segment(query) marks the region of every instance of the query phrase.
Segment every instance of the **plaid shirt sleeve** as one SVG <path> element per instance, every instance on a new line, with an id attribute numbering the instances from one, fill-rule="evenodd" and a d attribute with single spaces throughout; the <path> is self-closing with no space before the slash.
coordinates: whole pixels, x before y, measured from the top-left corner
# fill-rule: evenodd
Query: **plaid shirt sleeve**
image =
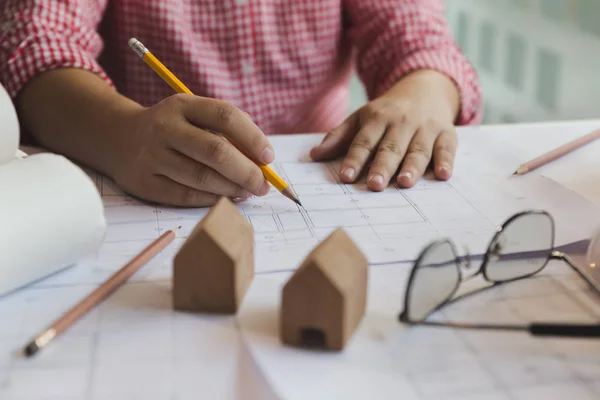
<path id="1" fill-rule="evenodd" d="M 455 43 L 444 15 L 444 0 L 406 0 L 401 2 L 397 0 L 365 1 L 361 0 L 345 0 L 345 10 L 349 25 L 349 35 L 358 51 L 357 67 L 359 76 L 365 85 L 370 99 L 378 97 L 406 74 L 417 69 L 430 69 L 439 71 L 453 80 L 460 91 L 461 106 L 457 124 L 461 125 L 481 122 L 482 112 L 480 86 L 476 71 Z"/>
<path id="2" fill-rule="evenodd" d="M 7 0 L 1 3 L 3 8 L 0 12 L 0 82 L 12 97 L 15 97 L 22 87 L 37 74 L 51 69 L 72 67 L 94 72 L 112 86 L 112 82 L 97 62 L 97 58 L 103 46 L 102 41 L 96 30 L 105 9 L 107 0 L 36 0 Z"/>

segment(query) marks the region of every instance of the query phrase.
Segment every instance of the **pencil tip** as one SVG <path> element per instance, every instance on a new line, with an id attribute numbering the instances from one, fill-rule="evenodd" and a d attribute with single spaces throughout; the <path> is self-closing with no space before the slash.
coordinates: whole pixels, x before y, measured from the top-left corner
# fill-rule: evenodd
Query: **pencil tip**
<path id="1" fill-rule="evenodd" d="M 296 195 L 292 192 L 290 188 L 288 187 L 281 191 L 282 194 L 302 207 L 303 207 L 302 204 Z"/>
<path id="2" fill-rule="evenodd" d="M 30 357 L 37 353 L 39 349 L 38 345 L 34 341 L 25 347 L 24 352 L 24 353 L 26 357 Z"/>
<path id="3" fill-rule="evenodd" d="M 514 171 L 512 175 L 518 175 L 518 170 L 516 171 Z"/>

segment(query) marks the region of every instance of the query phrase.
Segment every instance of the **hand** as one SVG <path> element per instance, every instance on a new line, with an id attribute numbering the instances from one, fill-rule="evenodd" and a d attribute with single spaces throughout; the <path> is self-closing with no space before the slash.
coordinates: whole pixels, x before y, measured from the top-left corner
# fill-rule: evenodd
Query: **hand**
<path id="1" fill-rule="evenodd" d="M 402 187 L 412 187 L 425 172 L 432 160 L 435 177 L 444 181 L 451 177 L 457 143 L 454 125 L 460 102 L 458 89 L 450 79 L 440 73 L 430 70 L 420 70 L 407 75 L 382 96 L 369 103 L 354 113 L 339 126 L 329 132 L 321 144 L 312 150 L 311 156 L 316 162 L 337 157 L 347 151 L 347 154 L 341 164 L 340 173 L 341 179 L 347 183 L 355 182 L 360 175 L 367 170 L 367 185 L 371 190 L 382 191 L 401 169 L 396 181 Z"/>
<path id="2" fill-rule="evenodd" d="M 151 107 L 136 111 L 122 122 L 123 134 L 118 137 L 122 142 L 115 146 L 117 162 L 113 178 L 118 185 L 131 194 L 143 199 L 168 205 L 199 207 L 212 205 L 222 196 L 246 198 L 252 195 L 262 196 L 269 192 L 270 187 L 258 166 L 229 142 L 211 131 L 220 132 L 260 163 L 267 164 L 274 160 L 274 151 L 265 136 L 246 113 L 223 101 L 189 95 L 176 94 Z"/>

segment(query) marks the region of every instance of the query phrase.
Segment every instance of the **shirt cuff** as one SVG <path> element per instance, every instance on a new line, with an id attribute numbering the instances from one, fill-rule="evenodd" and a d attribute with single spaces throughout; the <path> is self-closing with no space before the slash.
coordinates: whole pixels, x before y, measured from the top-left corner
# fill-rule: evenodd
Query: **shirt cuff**
<path id="1" fill-rule="evenodd" d="M 36 37 L 35 40 L 26 40 L 17 47 L 4 65 L 0 67 L 0 81 L 13 100 L 28 81 L 43 72 L 60 68 L 76 68 L 93 72 L 106 82 L 111 87 L 116 87 L 93 56 L 88 53 L 79 45 L 54 39 Z"/>
<path id="2" fill-rule="evenodd" d="M 450 78 L 455 84 L 459 90 L 460 96 L 460 110 L 456 122 L 457 125 L 479 124 L 483 116 L 482 97 L 479 79 L 473 66 L 460 54 L 446 53 L 442 53 L 438 51 L 422 51 L 413 53 L 407 57 L 403 58 L 398 67 L 393 70 L 381 84 L 376 87 L 374 93 L 376 98 L 389 89 L 405 75 L 415 70 L 424 69 L 434 70 L 443 74 Z"/>

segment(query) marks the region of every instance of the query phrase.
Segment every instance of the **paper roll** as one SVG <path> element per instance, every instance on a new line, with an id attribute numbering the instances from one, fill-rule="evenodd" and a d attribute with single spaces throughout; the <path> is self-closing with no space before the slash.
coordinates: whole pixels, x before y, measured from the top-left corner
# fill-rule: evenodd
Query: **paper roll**
<path id="1" fill-rule="evenodd" d="M 81 259 L 94 253 L 101 246 L 106 230 L 106 223 L 102 201 L 96 187 L 89 177 L 77 166 L 62 156 L 46 153 L 33 155 L 22 159 L 17 159 L 0 166 L 0 295 L 24 286 L 74 264 Z"/>
<path id="2" fill-rule="evenodd" d="M 13 159 L 18 149 L 20 135 L 18 118 L 12 102 L 8 94 L 2 85 L 0 85 L 0 165 L 1 165 Z"/>

